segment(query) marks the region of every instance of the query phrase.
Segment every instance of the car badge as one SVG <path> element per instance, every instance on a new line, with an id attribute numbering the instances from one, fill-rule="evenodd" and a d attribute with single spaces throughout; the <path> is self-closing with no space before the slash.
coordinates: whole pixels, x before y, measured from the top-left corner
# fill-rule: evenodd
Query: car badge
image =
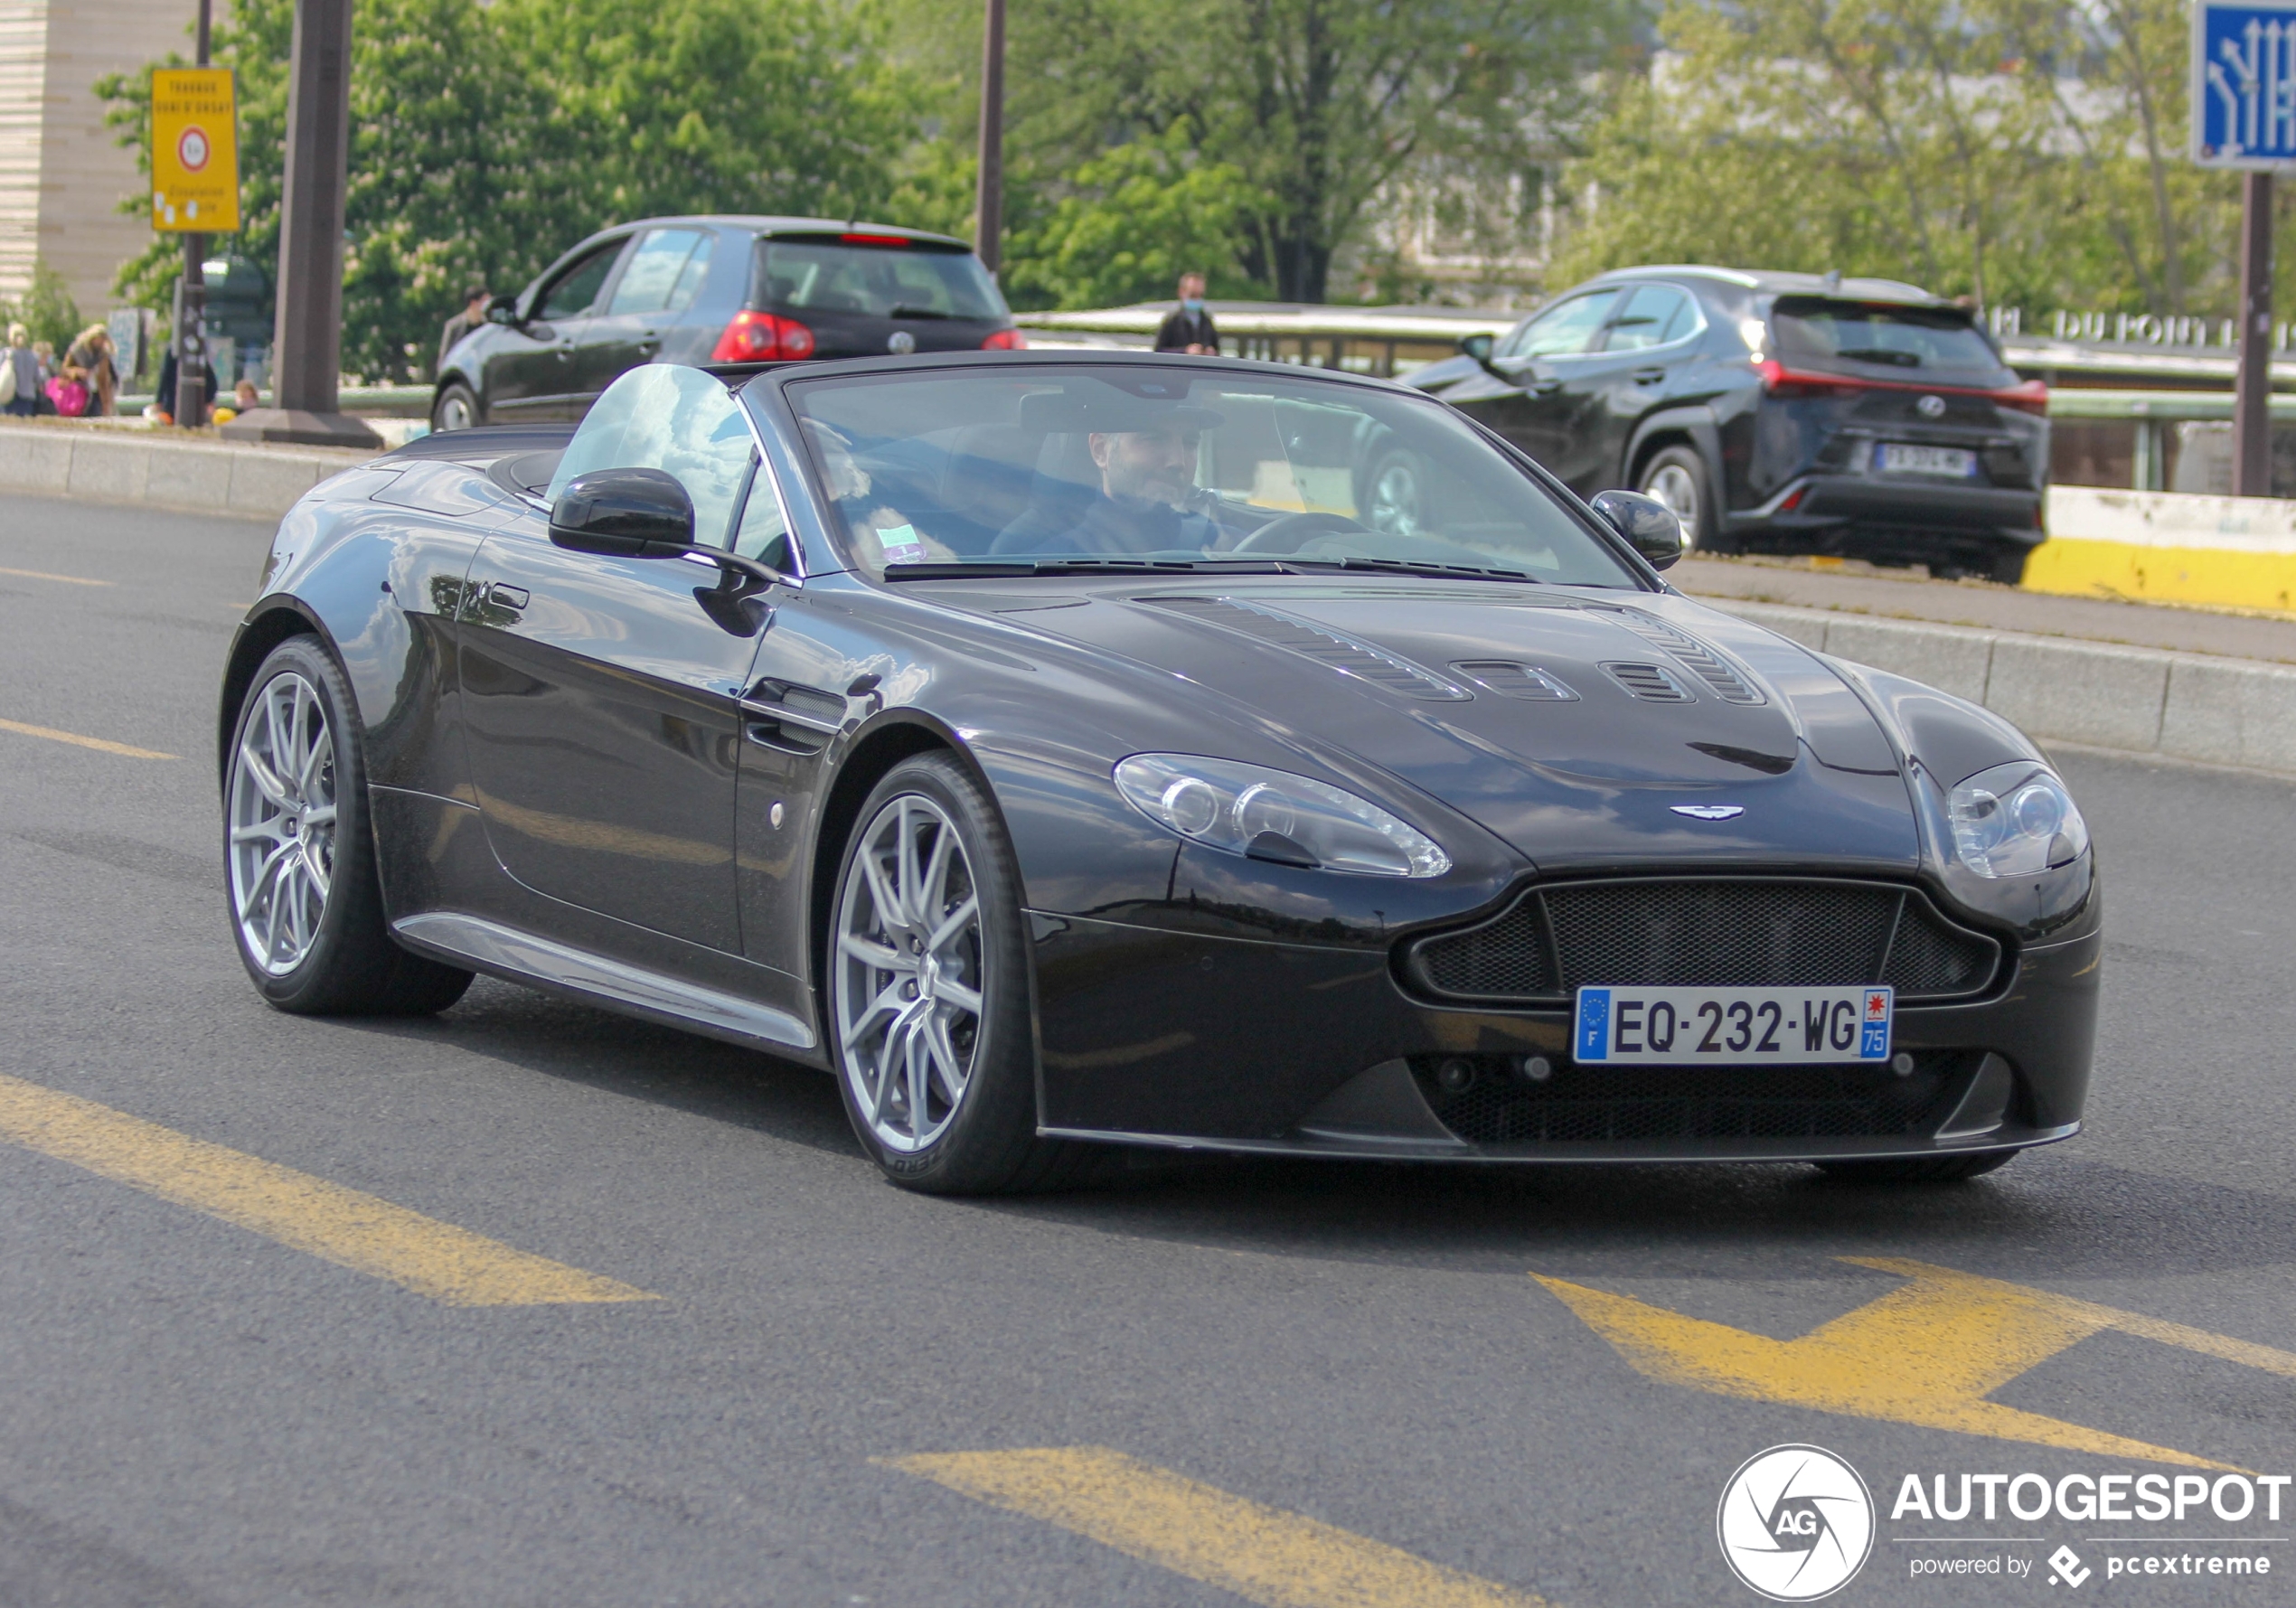
<path id="1" fill-rule="evenodd" d="M 896 331 L 889 338 L 887 343 L 888 349 L 892 354 L 905 356 L 911 354 L 916 350 L 916 340 L 913 334 L 906 331 Z"/>
<path id="2" fill-rule="evenodd" d="M 1732 819 L 1744 813 L 1744 807 L 1736 804 L 1677 804 L 1670 807 L 1673 813 L 1700 821 L 1716 822 Z"/>
<path id="3" fill-rule="evenodd" d="M 1942 418 L 1946 410 L 1946 403 L 1941 396 L 1926 395 L 1920 399 L 1915 405 L 1917 410 L 1923 417 L 1933 419 Z"/>

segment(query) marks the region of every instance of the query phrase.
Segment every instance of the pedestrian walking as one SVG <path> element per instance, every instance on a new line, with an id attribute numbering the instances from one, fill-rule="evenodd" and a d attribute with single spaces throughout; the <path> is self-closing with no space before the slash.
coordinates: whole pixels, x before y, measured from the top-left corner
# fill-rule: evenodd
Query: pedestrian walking
<path id="1" fill-rule="evenodd" d="M 33 417 L 38 413 L 42 381 L 41 364 L 31 346 L 29 330 L 21 323 L 9 325 L 5 362 L 0 362 L 0 403 L 5 403 L 5 412 L 11 417 Z"/>
<path id="2" fill-rule="evenodd" d="M 1185 273 L 1178 282 L 1179 306 L 1163 319 L 1158 330 L 1154 350 L 1197 355 L 1219 355 L 1220 349 L 1217 330 L 1204 301 L 1206 280 L 1200 273 Z"/>
<path id="3" fill-rule="evenodd" d="M 464 309 L 447 321 L 442 334 L 434 373 L 443 371 L 447 355 L 457 343 L 475 328 L 481 326 L 486 322 L 485 314 L 493 297 L 489 289 L 484 283 L 472 284 L 466 290 Z"/>
<path id="4" fill-rule="evenodd" d="M 67 349 L 60 371 L 64 381 L 83 387 L 87 397 L 80 411 L 93 417 L 109 417 L 114 413 L 118 383 L 113 341 L 106 324 L 99 322 L 84 328 Z"/>

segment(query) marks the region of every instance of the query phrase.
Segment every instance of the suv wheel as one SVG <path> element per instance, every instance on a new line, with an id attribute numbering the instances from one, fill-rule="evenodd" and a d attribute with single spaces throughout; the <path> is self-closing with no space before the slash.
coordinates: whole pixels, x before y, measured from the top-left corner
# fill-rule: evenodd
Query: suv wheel
<path id="1" fill-rule="evenodd" d="M 443 388 L 434 403 L 431 418 L 432 430 L 439 433 L 471 428 L 483 422 L 478 403 L 474 392 L 466 384 L 458 381 L 450 382 Z"/>
<path id="2" fill-rule="evenodd" d="M 1706 554 L 1736 551 L 1736 543 L 1727 543 L 1719 531 L 1718 510 L 1714 507 L 1706 467 L 1699 455 L 1690 447 L 1674 445 L 1659 451 L 1643 466 L 1638 489 L 1670 508 L 1682 523 L 1685 547 Z"/>
<path id="3" fill-rule="evenodd" d="M 1993 550 L 1987 573 L 1989 578 L 1997 583 L 2011 586 L 2021 586 L 2029 550 L 2018 542 L 2003 541 Z"/>

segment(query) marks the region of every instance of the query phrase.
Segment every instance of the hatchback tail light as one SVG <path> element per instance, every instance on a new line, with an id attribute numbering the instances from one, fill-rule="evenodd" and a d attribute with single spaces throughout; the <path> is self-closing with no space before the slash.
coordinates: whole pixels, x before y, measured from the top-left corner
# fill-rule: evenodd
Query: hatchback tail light
<path id="1" fill-rule="evenodd" d="M 1015 350 L 1025 349 L 1028 343 L 1022 332 L 1015 328 L 997 331 L 986 337 L 982 343 L 982 350 Z"/>
<path id="2" fill-rule="evenodd" d="M 720 335 L 710 357 L 712 362 L 735 362 L 806 359 L 814 355 L 816 342 L 809 328 L 795 320 L 757 310 L 745 309 L 738 313 Z"/>
<path id="3" fill-rule="evenodd" d="M 2003 407 L 2045 417 L 2048 396 L 2047 383 L 2033 378 L 2010 387 L 1996 389 L 1945 386 L 1814 372 L 1791 369 L 1774 359 L 1755 363 L 1766 394 L 1784 399 L 1848 398 L 1862 392 L 1878 390 L 1979 397 Z"/>

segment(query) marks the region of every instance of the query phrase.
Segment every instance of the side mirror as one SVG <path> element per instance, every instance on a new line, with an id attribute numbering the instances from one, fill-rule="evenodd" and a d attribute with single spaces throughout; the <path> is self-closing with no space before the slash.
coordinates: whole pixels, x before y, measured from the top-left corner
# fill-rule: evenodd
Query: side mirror
<path id="1" fill-rule="evenodd" d="M 494 297 L 489 303 L 485 317 L 487 324 L 513 326 L 517 325 L 516 296 L 509 295 L 501 295 Z"/>
<path id="2" fill-rule="evenodd" d="M 1487 371 L 1491 371 L 1491 355 L 1494 346 L 1494 337 L 1487 333 L 1476 333 L 1461 337 L 1457 343 L 1458 350 Z"/>
<path id="3" fill-rule="evenodd" d="M 596 470 L 575 476 L 557 500 L 550 514 L 550 540 L 556 545 L 575 551 L 616 557 L 675 559 L 693 549 L 694 511 L 689 493 L 675 477 L 657 468 L 630 467 Z"/>
<path id="4" fill-rule="evenodd" d="M 1680 560 L 1684 550 L 1683 532 L 1679 516 L 1664 503 L 1642 494 L 1621 490 L 1602 491 L 1592 499 L 1591 506 L 1656 569 L 1664 569 Z"/>

